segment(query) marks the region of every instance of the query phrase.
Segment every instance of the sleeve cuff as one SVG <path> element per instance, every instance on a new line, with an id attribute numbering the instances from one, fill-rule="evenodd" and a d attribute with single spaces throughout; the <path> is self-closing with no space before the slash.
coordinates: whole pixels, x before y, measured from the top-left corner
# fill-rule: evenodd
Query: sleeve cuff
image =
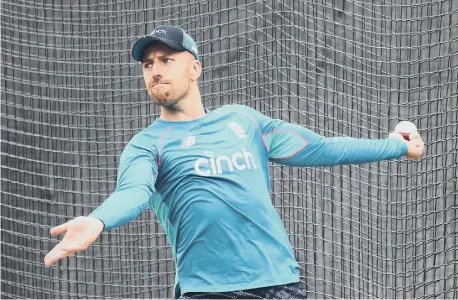
<path id="1" fill-rule="evenodd" d="M 100 220 L 102 222 L 103 226 L 102 232 L 103 231 L 105 231 L 106 226 L 104 221 L 102 219 L 91 214 L 87 216 L 93 218 Z"/>

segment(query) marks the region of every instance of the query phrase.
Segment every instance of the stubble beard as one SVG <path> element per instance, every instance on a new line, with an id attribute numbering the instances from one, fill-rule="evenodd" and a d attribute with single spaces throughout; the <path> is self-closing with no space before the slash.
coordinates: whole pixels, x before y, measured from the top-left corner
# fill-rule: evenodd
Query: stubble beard
<path id="1" fill-rule="evenodd" d="M 151 92 L 151 96 L 152 98 L 154 103 L 162 107 L 172 113 L 182 112 L 182 110 L 180 106 L 179 107 L 179 103 L 188 93 L 188 91 L 185 91 L 185 92 L 170 99 L 166 99 L 168 98 L 170 94 L 166 92 L 164 96 L 166 97 L 160 97 L 163 99 L 159 99 L 155 97 Z"/>

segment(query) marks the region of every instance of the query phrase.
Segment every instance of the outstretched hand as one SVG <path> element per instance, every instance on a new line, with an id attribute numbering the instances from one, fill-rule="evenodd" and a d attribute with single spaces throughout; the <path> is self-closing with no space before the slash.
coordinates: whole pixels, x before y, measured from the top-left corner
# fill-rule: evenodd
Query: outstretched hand
<path id="1" fill-rule="evenodd" d="M 46 256 L 44 260 L 45 265 L 48 267 L 57 261 L 63 258 L 73 254 L 78 251 L 85 250 L 96 240 L 103 230 L 104 225 L 103 222 L 96 218 L 90 217 L 78 217 L 66 223 L 51 229 L 50 234 L 54 236 L 65 232 L 65 236 Z"/>

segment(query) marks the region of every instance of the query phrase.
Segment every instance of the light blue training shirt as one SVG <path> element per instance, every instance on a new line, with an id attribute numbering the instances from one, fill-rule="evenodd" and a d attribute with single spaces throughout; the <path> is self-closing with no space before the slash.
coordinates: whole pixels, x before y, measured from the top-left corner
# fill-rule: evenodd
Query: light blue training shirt
<path id="1" fill-rule="evenodd" d="M 345 137 L 325 138 L 303 127 L 267 117 L 248 106 L 238 105 L 228 105 L 207 113 L 204 117 L 189 121 L 167 121 L 159 119 L 131 139 L 121 156 L 116 189 L 90 216 L 98 218 L 105 224 L 104 232 L 130 221 L 140 215 L 149 205 L 166 233 L 172 248 L 176 266 L 176 279 L 175 296 L 188 292 L 219 292 L 257 288 L 299 282 L 299 267 L 280 217 L 271 203 L 268 161 L 290 166 L 330 166 L 342 164 L 360 164 L 401 157 L 407 154 L 407 144 L 397 139 L 382 139 L 374 140 Z"/>

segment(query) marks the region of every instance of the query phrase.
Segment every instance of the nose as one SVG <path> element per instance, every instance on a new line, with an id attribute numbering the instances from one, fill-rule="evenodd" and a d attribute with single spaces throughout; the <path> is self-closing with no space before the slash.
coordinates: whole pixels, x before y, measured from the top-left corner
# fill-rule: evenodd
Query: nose
<path id="1" fill-rule="evenodd" d="M 159 65 L 160 64 L 154 63 L 156 64 L 153 64 L 151 72 L 151 75 L 154 80 L 160 79 L 162 76 L 162 71 Z"/>

